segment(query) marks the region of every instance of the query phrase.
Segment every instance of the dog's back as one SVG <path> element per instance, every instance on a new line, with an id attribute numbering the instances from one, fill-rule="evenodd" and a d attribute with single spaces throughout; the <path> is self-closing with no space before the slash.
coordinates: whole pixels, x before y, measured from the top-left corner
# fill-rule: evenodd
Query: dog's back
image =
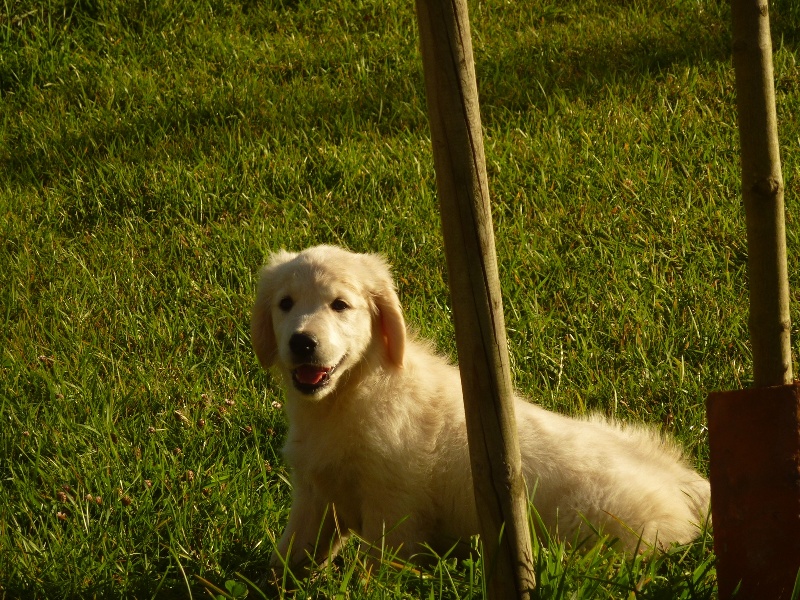
<path id="1" fill-rule="evenodd" d="M 687 465 L 679 448 L 648 428 L 640 426 L 622 426 L 598 417 L 582 420 L 558 415 L 518 397 L 516 409 L 524 476 L 534 505 L 549 532 L 573 541 L 577 534 L 590 535 L 593 527 L 612 538 L 617 538 L 627 550 L 689 542 L 696 537 L 708 511 L 710 496 L 709 483 Z M 392 377 L 399 377 L 397 402 L 406 406 L 391 409 L 403 417 L 395 417 L 396 422 L 409 424 L 409 432 L 394 431 L 396 438 L 414 439 L 412 429 L 423 436 L 394 457 L 409 464 L 426 464 L 427 479 L 415 482 L 424 500 L 437 505 L 438 528 L 446 531 L 447 539 L 477 534 L 477 517 L 475 513 L 459 371 L 429 350 L 429 346 L 411 341 L 406 356 L 406 370 Z M 380 430 L 386 421 L 373 425 Z"/>

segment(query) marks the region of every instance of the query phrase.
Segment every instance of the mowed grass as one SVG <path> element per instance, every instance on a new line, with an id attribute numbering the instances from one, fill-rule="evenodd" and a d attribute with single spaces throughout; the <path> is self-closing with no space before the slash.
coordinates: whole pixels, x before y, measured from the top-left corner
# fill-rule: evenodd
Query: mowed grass
<path id="1" fill-rule="evenodd" d="M 413 2 L 361 0 L 203 1 L 7 1 L 0 10 L 0 310 L 0 595 L 10 598 L 105 597 L 206 597 L 207 593 L 261 597 L 247 581 L 259 578 L 289 512 L 290 484 L 279 452 L 286 429 L 277 381 L 258 367 L 248 340 L 256 271 L 272 250 L 328 243 L 383 253 L 392 261 L 409 322 L 451 357 L 454 349 Z M 679 439 L 701 472 L 708 468 L 704 400 L 709 391 L 749 386 L 751 362 L 747 331 L 746 240 L 740 198 L 728 3 L 714 0 L 513 2 L 488 0 L 469 3 L 514 383 L 531 399 L 557 411 L 646 421 Z M 655 559 L 626 559 L 601 545 L 578 550 L 560 540 L 538 540 L 535 560 L 541 598 L 714 598 L 715 574 L 709 533 L 696 543 Z M 355 544 L 311 581 L 299 582 L 298 598 L 481 598 L 481 564 L 443 559 L 424 571 L 386 564 L 368 577 Z M 778 113 L 785 181 L 791 286 L 797 300 L 800 113 L 800 8 L 791 0 L 772 2 Z M 793 350 L 797 355 L 798 302 L 793 302 Z"/>

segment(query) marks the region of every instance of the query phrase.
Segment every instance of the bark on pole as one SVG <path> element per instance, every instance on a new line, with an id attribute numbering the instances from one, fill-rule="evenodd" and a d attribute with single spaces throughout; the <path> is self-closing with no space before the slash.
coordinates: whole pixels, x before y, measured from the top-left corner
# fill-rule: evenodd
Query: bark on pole
<path id="1" fill-rule="evenodd" d="M 713 525 L 720 600 L 790 599 L 800 563 L 800 384 L 792 382 L 789 305 L 782 176 L 779 159 L 771 45 L 767 0 L 731 0 L 733 55 L 736 78 L 737 106 L 741 148 L 742 192 L 746 215 L 749 256 L 750 315 L 749 326 L 753 352 L 754 389 L 710 393 L 707 403 L 709 432 Z"/>
<path id="2" fill-rule="evenodd" d="M 479 516 L 489 599 L 529 598 L 535 585 L 527 510 L 527 496 L 522 472 L 492 224 L 476 83 L 466 0 L 416 0 L 431 135 L 463 390 L 475 497 Z"/>

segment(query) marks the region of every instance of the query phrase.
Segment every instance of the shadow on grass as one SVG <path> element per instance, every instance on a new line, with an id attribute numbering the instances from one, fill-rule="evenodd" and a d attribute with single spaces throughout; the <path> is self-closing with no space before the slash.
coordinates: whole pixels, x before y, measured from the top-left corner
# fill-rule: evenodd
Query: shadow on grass
<path id="1" fill-rule="evenodd" d="M 194 163 L 202 155 L 219 153 L 219 143 L 225 144 L 232 135 L 252 140 L 273 132 L 286 137 L 287 132 L 320 130 L 328 139 L 338 140 L 369 128 L 384 133 L 426 130 L 421 65 L 408 61 L 374 65 L 374 75 L 342 93 L 342 77 L 328 55 L 315 57 L 290 82 L 282 81 L 282 65 L 268 65 L 262 77 L 270 84 L 257 90 L 235 85 L 229 89 L 197 89 L 188 97 L 166 90 L 168 101 L 159 106 L 147 106 L 120 119 L 114 110 L 99 113 L 77 132 L 48 131 L 36 144 L 19 135 L 0 156 L 0 171 L 9 182 L 43 188 L 66 176 L 73 180 L 112 157 L 126 164 L 157 162 L 165 149 L 172 159 L 184 156 Z M 522 112 L 535 108 L 550 113 L 553 93 L 592 104 L 608 86 L 635 95 L 676 68 L 701 67 L 706 63 L 727 60 L 730 51 L 725 7 L 710 15 L 697 7 L 697 14 L 688 17 L 675 11 L 654 15 L 653 22 L 638 20 L 630 32 L 602 15 L 582 15 L 579 8 L 569 8 L 577 16 L 569 22 L 556 10 L 517 32 L 489 31 L 481 34 L 484 47 L 476 43 L 477 70 L 485 123 L 490 126 L 507 110 Z M 166 200 L 141 177 L 136 185 L 117 185 L 110 176 L 104 194 L 109 200 L 105 209 L 113 214 L 135 213 L 149 220 Z M 115 18 L 134 35 L 143 21 L 151 22 L 156 16 L 142 16 L 134 6 Z M 99 218 L 91 202 L 65 207 L 83 226 Z M 90 1 L 76 7 L 87 14 L 70 19 L 84 21 L 100 10 Z M 797 36 L 791 19 L 780 17 L 784 38 Z M 799 11 L 786 1 L 778 3 L 789 15 Z M 493 26 L 488 18 L 474 29 Z M 479 11 L 472 20 L 483 18 Z"/>
<path id="2" fill-rule="evenodd" d="M 498 108 L 515 112 L 528 110 L 533 106 L 547 114 L 552 112 L 551 96 L 555 94 L 590 105 L 604 97 L 604 92 L 610 88 L 618 95 L 653 97 L 653 93 L 646 90 L 648 86 L 659 85 L 669 73 L 691 68 L 703 69 L 707 65 L 729 60 L 730 36 L 724 14 L 709 15 L 699 11 L 691 19 L 675 14 L 656 14 L 652 22 L 638 21 L 630 29 L 609 20 L 601 20 L 592 28 L 582 26 L 577 20 L 568 21 L 558 18 L 533 25 L 514 41 L 506 44 L 497 55 L 478 56 L 477 73 L 484 112 L 491 116 Z"/>

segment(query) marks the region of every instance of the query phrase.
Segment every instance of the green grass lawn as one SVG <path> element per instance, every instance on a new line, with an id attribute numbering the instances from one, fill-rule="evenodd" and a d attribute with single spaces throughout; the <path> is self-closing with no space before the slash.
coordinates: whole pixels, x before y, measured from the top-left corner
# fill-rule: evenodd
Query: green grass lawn
<path id="1" fill-rule="evenodd" d="M 271 250 L 329 243 L 385 254 L 393 264 L 409 322 L 451 356 L 454 348 L 413 2 L 354 0 L 115 0 L 7 0 L 0 11 L 0 530 L 0 598 L 206 597 L 212 583 L 233 596 L 262 597 L 246 581 L 259 577 L 288 513 L 290 489 L 280 450 L 286 427 L 276 380 L 258 368 L 248 337 L 256 271 Z M 679 438 L 700 470 L 708 472 L 704 401 L 708 391 L 748 386 L 752 369 L 747 331 L 746 238 L 740 199 L 728 4 L 722 0 L 542 1 L 472 0 L 470 10 L 513 375 L 521 391 L 548 408 L 575 415 L 592 412 L 648 422 Z M 655 560 L 626 559 L 601 546 L 578 551 L 556 540 L 540 540 L 535 559 L 542 598 L 715 598 L 710 534 Z M 480 564 L 445 560 L 424 572 L 387 565 L 367 579 L 356 546 L 296 592 L 297 598 L 480 598 Z M 792 0 L 771 2 L 779 122 L 786 191 L 790 281 L 798 298 L 798 198 L 800 194 L 800 7 Z M 800 318 L 796 301 L 792 308 L 795 359 Z"/>

